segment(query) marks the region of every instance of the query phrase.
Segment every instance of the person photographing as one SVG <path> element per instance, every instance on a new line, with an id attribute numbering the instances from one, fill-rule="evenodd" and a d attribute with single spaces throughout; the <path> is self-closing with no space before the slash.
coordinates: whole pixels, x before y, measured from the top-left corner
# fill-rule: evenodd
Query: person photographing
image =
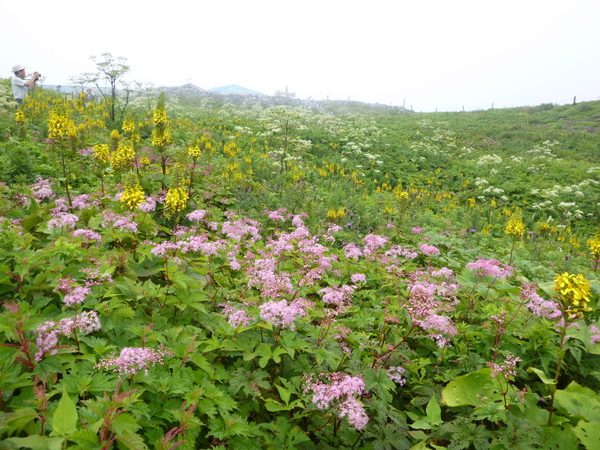
<path id="1" fill-rule="evenodd" d="M 29 91 L 33 91 L 35 89 L 37 80 L 42 76 L 37 72 L 33 73 L 30 79 L 25 79 L 26 76 L 25 67 L 19 64 L 13 67 L 12 69 L 14 76 L 11 81 L 13 90 L 13 95 L 16 102 L 20 104 L 27 95 Z"/>

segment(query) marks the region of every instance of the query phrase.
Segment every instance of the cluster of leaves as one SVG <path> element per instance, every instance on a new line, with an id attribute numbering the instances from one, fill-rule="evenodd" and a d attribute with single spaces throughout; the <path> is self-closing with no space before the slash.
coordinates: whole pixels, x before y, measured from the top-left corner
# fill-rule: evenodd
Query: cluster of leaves
<path id="1" fill-rule="evenodd" d="M 590 261 L 599 257 L 576 245 L 576 223 L 569 219 L 521 236 L 521 219 L 534 229 L 525 209 L 499 197 L 471 202 L 469 177 L 486 149 L 464 145 L 449 128 L 408 117 L 327 116 L 300 109 L 222 106 L 192 111 L 171 120 L 162 97 L 154 111 L 140 111 L 117 130 L 105 131 L 106 106 L 57 100 L 38 91 L 23 105 L 25 138 L 15 124 L 2 143 L 8 149 L 30 149 L 30 164 L 2 188 L 0 238 L 0 299 L 4 308 L 0 324 L 0 440 L 8 448 L 268 448 L 593 448 L 598 439 L 600 397 L 598 283 Z M 559 278 L 575 283 L 554 287 L 556 274 L 576 268 L 582 276 Z M 482 213 L 488 222 L 470 232 Z M 15 111 L 4 111 L 1 120 L 10 121 Z M 591 221 L 581 224 L 581 233 L 591 230 Z M 546 161 L 548 174 L 559 170 Z"/>

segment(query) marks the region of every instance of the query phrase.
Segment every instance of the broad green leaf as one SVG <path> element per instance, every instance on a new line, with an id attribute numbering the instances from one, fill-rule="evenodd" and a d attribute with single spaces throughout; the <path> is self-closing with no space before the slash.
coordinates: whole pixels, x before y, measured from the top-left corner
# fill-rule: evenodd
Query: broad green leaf
<path id="1" fill-rule="evenodd" d="M 196 353 L 189 357 L 191 361 L 200 368 L 209 374 L 212 375 L 214 374 L 214 370 L 213 368 L 208 361 L 203 355 Z"/>
<path id="2" fill-rule="evenodd" d="M 74 433 L 77 429 L 78 414 L 75 403 L 70 398 L 65 388 L 63 388 L 63 393 L 61 398 L 59 401 L 58 406 L 54 413 L 52 422 L 53 430 L 52 435 L 68 436 Z"/>
<path id="3" fill-rule="evenodd" d="M 578 326 L 569 327 L 567 330 L 567 335 L 575 338 L 582 342 L 587 352 L 598 355 L 600 355 L 600 343 L 591 344 L 591 339 L 592 334 L 591 330 L 592 324 L 585 324 L 582 320 L 575 323 Z"/>
<path id="4" fill-rule="evenodd" d="M 600 447 L 600 422 L 596 421 L 588 422 L 582 420 L 578 423 L 577 427 L 573 428 L 573 431 L 580 440 L 583 445 L 589 450 L 598 450 Z"/>
<path id="5" fill-rule="evenodd" d="M 18 446 L 18 448 L 25 448 L 33 450 L 61 450 L 63 445 L 64 437 L 51 437 L 35 435 L 33 435 L 23 438 L 17 438 L 15 437 L 7 439 L 8 442 L 11 442 Z"/>
<path id="6" fill-rule="evenodd" d="M 422 420 L 424 420 L 431 424 L 436 425 L 443 423 L 441 416 L 441 409 L 439 404 L 434 395 L 428 403 L 426 409 L 426 417 Z"/>
<path id="7" fill-rule="evenodd" d="M 289 403 L 290 398 L 291 394 L 291 391 L 281 386 L 277 385 L 275 385 L 279 393 L 281 398 L 286 404 Z"/>
<path id="8" fill-rule="evenodd" d="M 96 450 L 99 446 L 99 441 L 97 433 L 89 429 L 84 429 L 76 432 L 71 435 L 68 439 L 78 444 L 78 448 L 82 450 Z"/>
<path id="9" fill-rule="evenodd" d="M 542 448 L 546 450 L 578 449 L 577 437 L 574 433 L 570 424 L 564 424 L 561 426 L 544 427 L 543 436 L 543 443 Z"/>
<path id="10" fill-rule="evenodd" d="M 564 390 L 558 390 L 555 394 L 555 401 L 557 408 L 564 412 L 583 419 L 596 422 L 600 422 L 600 400 L 596 394 L 589 389 L 581 387 L 577 383 L 573 382 Z"/>
<path id="11" fill-rule="evenodd" d="M 531 367 L 527 369 L 528 372 L 532 372 L 536 374 L 544 384 L 548 385 L 552 387 L 555 387 L 556 382 L 555 384 L 554 380 L 546 376 L 544 371 L 541 370 L 536 368 Z"/>
<path id="12" fill-rule="evenodd" d="M 474 372 L 464 375 L 449 383 L 442 391 L 441 403 L 447 406 L 453 407 L 470 405 L 471 406 L 478 406 L 481 402 L 481 397 L 488 396 L 489 389 L 487 386 L 492 384 L 491 369 L 484 368 Z"/>

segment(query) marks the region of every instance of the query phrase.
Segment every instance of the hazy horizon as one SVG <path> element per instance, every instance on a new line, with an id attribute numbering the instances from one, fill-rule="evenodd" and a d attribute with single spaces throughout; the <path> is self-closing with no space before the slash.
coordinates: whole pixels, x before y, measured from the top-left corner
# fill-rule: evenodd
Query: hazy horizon
<path id="1" fill-rule="evenodd" d="M 79 1 L 59 0 L 51 4 L 37 0 L 22 4 L 0 0 L 7 19 L 0 32 L 3 44 L 0 60 L 6 78 L 15 64 L 24 64 L 29 72 L 36 70 L 43 74 L 47 85 L 71 85 L 68 78 L 96 70 L 89 56 L 106 53 L 127 58 L 131 70 L 126 79 L 162 86 L 180 86 L 189 82 L 204 89 L 235 84 L 269 95 L 286 88 L 298 98 L 349 100 L 400 106 L 417 111 L 453 111 L 538 105 L 544 103 L 566 104 L 600 99 L 600 61 L 597 57 L 600 40 L 596 22 L 600 19 L 600 2 L 589 0 L 557 1 L 509 0 L 497 5 L 473 0 L 449 2 L 438 0 L 416 2 L 374 0 L 364 7 L 360 4 L 331 0 L 325 3 L 314 0 L 282 3 L 274 0 L 238 1 L 215 3 L 171 1 L 168 8 L 155 8 L 108 0 L 93 10 L 82 11 Z"/>

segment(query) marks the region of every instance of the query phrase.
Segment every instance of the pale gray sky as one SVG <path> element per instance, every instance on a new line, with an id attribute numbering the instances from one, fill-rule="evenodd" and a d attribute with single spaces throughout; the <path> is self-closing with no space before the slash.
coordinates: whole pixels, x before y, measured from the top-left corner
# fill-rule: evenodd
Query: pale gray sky
<path id="1" fill-rule="evenodd" d="M 45 84 L 69 84 L 69 77 L 95 70 L 90 56 L 105 53 L 126 57 L 131 67 L 128 79 L 162 85 L 180 85 L 189 82 L 206 89 L 234 83 L 269 95 L 286 87 L 301 98 L 354 100 L 411 106 L 417 111 L 448 111 L 482 109 L 550 103 L 571 103 L 575 95 L 579 101 L 600 99 L 600 0 L 301 0 L 186 0 L 155 1 L 105 0 L 93 3 L 79 0 L 29 1 L 0 0 L 3 23 L 0 29 L 0 76 L 10 77 L 13 65 L 24 64 L 28 72 L 39 71 L 45 76 Z"/>

